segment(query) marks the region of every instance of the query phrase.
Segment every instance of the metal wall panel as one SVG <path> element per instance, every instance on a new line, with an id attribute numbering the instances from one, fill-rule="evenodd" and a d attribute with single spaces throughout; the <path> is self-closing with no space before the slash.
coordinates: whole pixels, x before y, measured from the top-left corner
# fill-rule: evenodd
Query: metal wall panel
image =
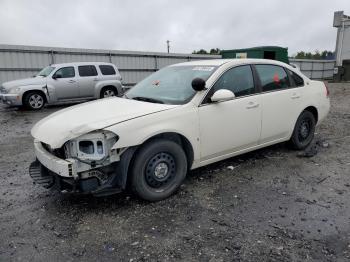
<path id="1" fill-rule="evenodd" d="M 66 48 L 8 45 L 0 45 L 0 83 L 11 80 L 23 78 L 31 76 L 37 72 L 42 68 L 52 63 L 81 62 L 113 62 L 119 69 L 123 79 L 123 84 L 128 85 L 133 85 L 159 69 L 172 64 L 195 60 L 212 59 L 218 59 L 222 56 L 183 54 L 171 54 L 155 52 L 147 52 L 125 51 L 88 49 Z M 316 79 L 321 78 L 332 78 L 335 61 L 312 60 L 290 59 L 290 62 L 298 65 L 302 72 L 309 77 Z"/>
<path id="2" fill-rule="evenodd" d="M 299 59 L 290 59 L 290 63 L 297 65 L 304 74 L 308 77 L 312 79 L 332 79 L 334 74 L 335 60 L 319 60 Z"/>
<path id="3" fill-rule="evenodd" d="M 183 62 L 191 60 L 210 59 L 214 59 L 221 58 L 221 56 L 183 54 L 171 54 L 155 52 L 145 52 L 125 51 L 107 50 L 64 48 L 43 47 L 31 46 L 4 45 L 0 45 L 0 83 L 11 80 L 23 78 L 31 76 L 47 65 L 54 63 L 81 62 L 113 62 L 120 70 L 123 80 L 123 84 L 128 85 L 133 85 L 159 69 L 171 64 Z"/>

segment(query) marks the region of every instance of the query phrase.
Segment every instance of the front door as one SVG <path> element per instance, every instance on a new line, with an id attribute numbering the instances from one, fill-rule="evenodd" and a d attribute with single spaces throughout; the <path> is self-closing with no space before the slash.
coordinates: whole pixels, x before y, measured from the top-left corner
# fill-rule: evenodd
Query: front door
<path id="1" fill-rule="evenodd" d="M 49 96 L 50 96 L 50 93 L 54 92 L 55 96 L 58 101 L 65 100 L 73 99 L 79 97 L 79 92 L 77 80 L 75 72 L 74 67 L 65 67 L 58 69 L 53 75 L 53 76 L 48 79 Z"/>
<path id="2" fill-rule="evenodd" d="M 260 98 L 255 87 L 252 71 L 250 65 L 245 65 L 232 68 L 225 72 L 214 85 L 210 91 L 207 98 L 199 108 L 200 132 L 201 156 L 201 161 L 213 160 L 220 157 L 252 147 L 256 146 L 260 137 L 261 123 L 261 111 Z M 210 102 L 210 96 L 219 89 L 228 89 L 234 93 L 236 97 L 228 101 L 214 103 Z"/>

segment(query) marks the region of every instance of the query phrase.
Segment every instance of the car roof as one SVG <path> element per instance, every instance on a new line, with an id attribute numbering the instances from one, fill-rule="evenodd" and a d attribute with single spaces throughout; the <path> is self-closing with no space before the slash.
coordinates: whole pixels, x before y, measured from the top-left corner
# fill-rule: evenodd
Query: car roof
<path id="1" fill-rule="evenodd" d="M 83 65 L 113 65 L 115 64 L 104 62 L 72 62 L 68 63 L 63 63 L 55 64 L 51 64 L 51 66 L 66 66 Z"/>
<path id="2" fill-rule="evenodd" d="M 212 59 L 193 61 L 175 64 L 170 66 L 187 66 L 185 65 L 192 66 L 220 66 L 224 64 L 230 63 L 231 65 L 252 64 L 270 64 L 283 66 L 289 68 L 290 66 L 282 62 L 274 60 L 264 59 L 246 59 L 239 58 L 235 59 Z"/>

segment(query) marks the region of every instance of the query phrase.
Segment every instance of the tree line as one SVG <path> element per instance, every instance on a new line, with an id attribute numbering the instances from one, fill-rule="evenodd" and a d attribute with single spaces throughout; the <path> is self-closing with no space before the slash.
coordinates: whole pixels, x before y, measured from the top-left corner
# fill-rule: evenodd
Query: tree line
<path id="1" fill-rule="evenodd" d="M 334 59 L 335 55 L 334 56 L 334 52 L 325 50 L 324 51 L 320 51 L 316 50 L 316 51 L 312 53 L 313 52 L 307 52 L 301 51 L 297 52 L 297 53 L 294 57 L 294 58 L 299 59 L 316 59 L 320 60 L 329 59 Z"/>
<path id="2" fill-rule="evenodd" d="M 336 57 L 335 56 L 334 52 L 326 50 L 322 51 L 317 50 L 314 52 L 310 52 L 300 51 L 298 52 L 293 56 L 290 58 L 301 59 L 315 59 L 320 60 L 329 59 L 333 59 Z M 196 50 L 193 51 L 192 54 L 197 54 L 216 55 L 220 55 L 220 51 L 222 51 L 218 48 L 213 48 L 208 51 L 204 49 Z"/>

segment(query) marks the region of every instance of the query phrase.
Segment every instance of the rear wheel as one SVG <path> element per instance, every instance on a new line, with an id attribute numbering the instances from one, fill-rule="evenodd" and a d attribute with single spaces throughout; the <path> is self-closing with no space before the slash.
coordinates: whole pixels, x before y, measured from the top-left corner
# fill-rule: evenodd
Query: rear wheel
<path id="1" fill-rule="evenodd" d="M 149 201 L 158 201 L 167 198 L 177 190 L 182 183 L 187 173 L 187 161 L 186 156 L 181 146 L 174 142 L 168 140 L 158 139 L 149 142 L 142 147 L 136 155 L 133 163 L 131 175 L 132 181 L 131 180 L 133 191 L 140 197 Z"/>
<path id="2" fill-rule="evenodd" d="M 115 88 L 111 87 L 104 87 L 101 91 L 100 98 L 105 98 L 110 97 L 117 96 L 117 90 L 116 92 Z"/>
<path id="3" fill-rule="evenodd" d="M 23 101 L 26 108 L 33 110 L 38 110 L 42 109 L 45 104 L 45 99 L 42 93 L 34 91 L 26 94 Z"/>
<path id="4" fill-rule="evenodd" d="M 296 149 L 301 150 L 306 148 L 312 141 L 314 136 L 316 121 L 314 115 L 309 111 L 303 111 L 298 118 L 292 136 L 290 140 L 290 143 L 294 149 Z"/>

